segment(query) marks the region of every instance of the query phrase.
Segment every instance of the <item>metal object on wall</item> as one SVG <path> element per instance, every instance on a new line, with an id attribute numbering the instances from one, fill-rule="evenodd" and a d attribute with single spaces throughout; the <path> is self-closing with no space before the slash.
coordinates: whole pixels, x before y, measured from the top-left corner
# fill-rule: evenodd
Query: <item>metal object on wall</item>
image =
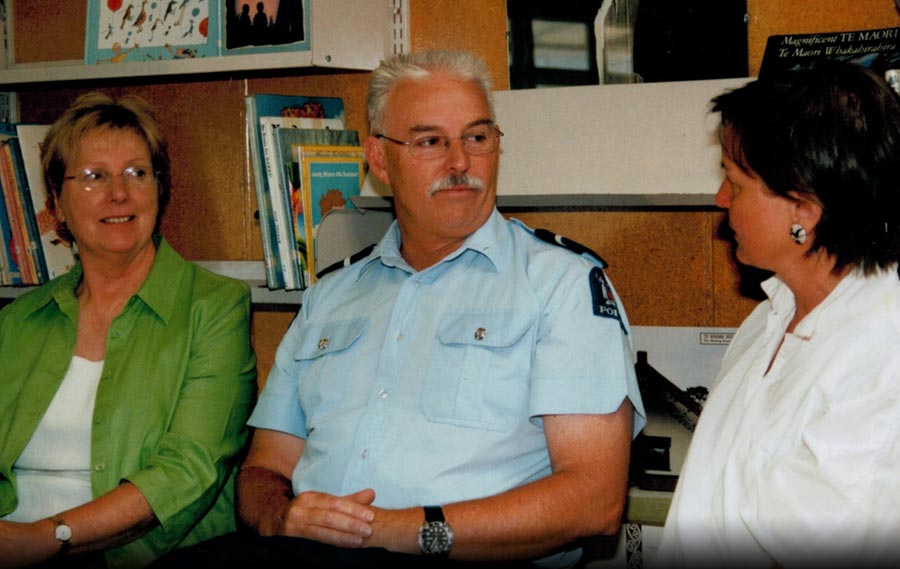
<path id="1" fill-rule="evenodd" d="M 602 4 L 595 21 L 596 49 L 600 84 L 631 83 L 641 82 L 640 77 L 634 73 L 633 57 L 634 43 L 634 31 L 639 0 L 606 0 Z"/>

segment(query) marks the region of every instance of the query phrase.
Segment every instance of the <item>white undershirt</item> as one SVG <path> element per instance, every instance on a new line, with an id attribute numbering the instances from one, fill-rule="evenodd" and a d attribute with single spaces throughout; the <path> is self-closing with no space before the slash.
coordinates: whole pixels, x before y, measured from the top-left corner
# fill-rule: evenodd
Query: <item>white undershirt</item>
<path id="1" fill-rule="evenodd" d="M 74 355 L 65 377 L 31 439 L 14 465 L 14 470 L 18 483 L 18 508 L 3 519 L 13 521 L 28 522 L 38 520 L 86 503 L 92 500 L 90 477 L 91 428 L 96 394 L 103 367 L 103 361 L 95 362 Z"/>

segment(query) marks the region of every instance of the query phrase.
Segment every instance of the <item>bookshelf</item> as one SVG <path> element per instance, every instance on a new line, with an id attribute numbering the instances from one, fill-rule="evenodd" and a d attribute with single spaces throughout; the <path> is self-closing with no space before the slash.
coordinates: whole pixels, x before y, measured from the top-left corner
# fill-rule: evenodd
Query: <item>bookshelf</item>
<path id="1" fill-rule="evenodd" d="M 69 59 L 32 63 L 13 63 L 0 70 L 0 90 L 22 101 L 23 108 L 48 103 L 52 106 L 56 95 L 71 99 L 73 93 L 88 89 L 129 91 L 143 95 L 161 86 L 181 92 L 178 97 L 200 105 L 206 104 L 199 93 L 196 100 L 187 93 L 196 85 L 213 84 L 218 92 L 226 90 L 229 100 L 241 99 L 248 92 L 285 91 L 302 91 L 305 78 L 350 76 L 373 69 L 387 55 L 409 51 L 409 0 L 309 0 L 311 50 L 277 53 L 246 53 L 184 59 L 114 63 L 86 64 L 81 60 Z M 300 291 L 269 290 L 266 286 L 263 262 L 252 260 L 200 260 L 200 264 L 218 273 L 244 280 L 250 285 L 254 305 L 298 305 L 302 299 Z M 242 210 L 244 220 L 209 220 L 224 225 L 219 231 L 234 240 L 238 224 L 246 235 L 239 255 L 227 244 L 209 247 L 212 251 L 193 252 L 190 245 L 177 248 L 190 259 L 252 259 L 258 228 L 246 220 L 248 210 L 252 213 L 254 206 L 252 201 Z M 240 114 L 225 110 L 232 122 L 227 129 L 230 144 L 243 138 Z M 238 203 L 248 197 L 255 200 L 249 178 L 241 181 L 241 192 L 229 190 L 227 199 Z M 0 286 L 0 300 L 16 298 L 35 287 Z M 358 81 L 350 81 L 347 88 L 339 81 L 337 96 L 359 99 L 362 94 L 340 92 L 349 89 L 356 91 Z M 164 223 L 163 233 L 185 242 L 194 241 L 193 235 L 186 235 L 177 227 L 168 231 Z M 182 224 L 193 232 L 209 225 L 205 220 L 195 223 L 190 214 L 184 214 L 189 223 Z M 208 158 L 191 157 L 184 159 L 179 156 L 172 157 L 192 167 Z M 11 8 L 7 19 L 11 41 L 16 41 Z M 233 189 L 236 177 L 226 170 L 220 175 Z M 151 100 L 160 115 L 170 113 L 165 105 Z M 21 119 L 35 122 L 33 110 L 26 110 Z M 30 43 L 38 40 L 23 33 L 19 40 Z M 47 111 L 48 119 L 39 118 L 37 122 L 49 122 L 57 112 Z M 187 206 L 194 207 L 201 196 L 189 200 Z M 364 112 L 364 105 L 355 104 L 360 115 Z M 289 88 L 280 86 L 290 80 L 295 84 Z M 48 10 L 53 0 L 42 0 Z M 191 169 L 174 165 L 173 169 L 183 171 Z M 9 53 L 15 53 L 14 45 L 9 43 Z M 74 8 L 60 7 L 64 11 L 74 12 Z M 248 150 L 236 143 L 240 152 Z M 202 114 L 201 121 L 213 110 Z M 268 83 L 280 83 L 270 88 Z"/>
<path id="2" fill-rule="evenodd" d="M 372 70 L 387 55 L 409 51 L 409 0 L 311 0 L 310 34 L 313 43 L 309 51 L 296 52 L 239 54 L 183 59 L 86 65 L 81 60 L 66 60 L 49 62 L 13 64 L 0 71 L 0 91 L 14 90 L 18 86 L 62 82 L 134 78 L 139 81 L 151 78 L 225 73 L 236 74 L 264 70 L 276 70 L 286 73 L 294 73 L 310 67 L 351 70 Z M 15 41 L 14 34 L 7 35 Z"/>

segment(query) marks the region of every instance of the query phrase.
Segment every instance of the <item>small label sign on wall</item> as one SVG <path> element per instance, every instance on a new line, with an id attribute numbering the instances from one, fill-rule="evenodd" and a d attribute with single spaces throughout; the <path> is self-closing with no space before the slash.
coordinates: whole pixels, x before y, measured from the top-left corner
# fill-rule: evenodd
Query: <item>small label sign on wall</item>
<path id="1" fill-rule="evenodd" d="M 735 333 L 727 332 L 700 332 L 700 345 L 729 345 Z"/>

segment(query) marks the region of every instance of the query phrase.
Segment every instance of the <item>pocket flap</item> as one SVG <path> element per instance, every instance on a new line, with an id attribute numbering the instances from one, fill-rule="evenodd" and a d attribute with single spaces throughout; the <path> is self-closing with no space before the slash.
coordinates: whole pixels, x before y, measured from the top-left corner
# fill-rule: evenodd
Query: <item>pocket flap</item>
<path id="1" fill-rule="evenodd" d="M 500 311 L 463 312 L 447 314 L 440 325 L 438 333 L 439 339 L 444 345 L 465 345 L 480 346 L 488 348 L 503 348 L 511 346 L 520 340 L 532 325 L 533 319 L 527 314 L 510 310 Z"/>
<path id="2" fill-rule="evenodd" d="M 308 326 L 302 342 L 294 351 L 294 359 L 299 361 L 313 359 L 344 350 L 354 343 L 363 333 L 367 329 L 368 319 L 359 318 L 355 319 L 329 322 L 318 324 L 312 324 Z"/>

